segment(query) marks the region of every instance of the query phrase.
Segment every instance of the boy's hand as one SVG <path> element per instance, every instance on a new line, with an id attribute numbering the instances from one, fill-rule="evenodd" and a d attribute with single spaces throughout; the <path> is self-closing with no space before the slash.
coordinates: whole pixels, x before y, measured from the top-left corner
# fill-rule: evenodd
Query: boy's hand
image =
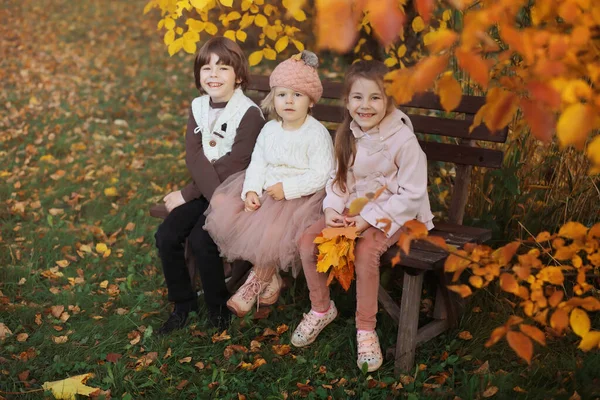
<path id="1" fill-rule="evenodd" d="M 168 211 L 170 212 L 177 207 L 185 203 L 185 201 L 182 194 L 180 190 L 174 192 L 172 192 L 166 195 L 163 199 L 163 200 Z"/>
<path id="2" fill-rule="evenodd" d="M 279 201 L 284 199 L 285 195 L 283 189 L 283 184 L 280 182 L 277 183 L 271 186 L 266 189 L 266 193 L 271 196 L 274 200 Z"/>
<path id="3" fill-rule="evenodd" d="M 260 202 L 259 198 L 256 192 L 252 191 L 251 191 L 246 194 L 245 207 L 245 211 L 249 212 L 257 210 L 261 205 Z"/>
<path id="4" fill-rule="evenodd" d="M 343 227 L 346 225 L 344 219 L 344 217 L 332 208 L 326 208 L 324 212 L 325 214 L 325 222 L 327 226 L 332 227 Z"/>
<path id="5" fill-rule="evenodd" d="M 345 217 L 345 221 L 347 225 L 356 227 L 358 233 L 362 233 L 365 230 L 371 226 L 364 218 L 359 215 L 352 217 Z"/>

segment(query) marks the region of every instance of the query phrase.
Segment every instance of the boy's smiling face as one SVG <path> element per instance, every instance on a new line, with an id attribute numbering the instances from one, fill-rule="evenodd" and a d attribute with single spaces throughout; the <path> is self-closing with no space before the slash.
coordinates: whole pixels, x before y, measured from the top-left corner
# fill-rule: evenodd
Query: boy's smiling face
<path id="1" fill-rule="evenodd" d="M 211 97 L 212 101 L 217 103 L 226 102 L 232 97 L 236 86 L 240 81 L 236 77 L 235 72 L 233 67 L 219 63 L 219 57 L 212 52 L 210 55 L 210 62 L 202 66 L 200 70 L 200 82 L 203 90 Z"/>

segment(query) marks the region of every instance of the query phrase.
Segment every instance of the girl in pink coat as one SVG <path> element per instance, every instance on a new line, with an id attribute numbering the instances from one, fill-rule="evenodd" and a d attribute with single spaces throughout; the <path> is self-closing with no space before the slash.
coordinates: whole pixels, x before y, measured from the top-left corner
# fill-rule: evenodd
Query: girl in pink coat
<path id="1" fill-rule="evenodd" d="M 359 61 L 350 67 L 345 78 L 345 103 L 347 110 L 344 121 L 336 132 L 335 143 L 336 168 L 326 186 L 326 197 L 323 204 L 324 217 L 307 229 L 301 238 L 299 245 L 303 268 L 310 292 L 311 310 L 304 317 L 293 334 L 291 343 L 300 348 L 313 342 L 324 327 L 336 318 L 337 312 L 334 302 L 330 300 L 327 275 L 316 271 L 317 253 L 313 239 L 327 226 L 332 227 L 355 226 L 361 234 L 355 248 L 355 263 L 357 302 L 356 321 L 358 354 L 357 363 L 360 369 L 366 363 L 369 371 L 375 371 L 381 366 L 383 359 L 376 330 L 376 321 L 380 257 L 387 249 L 398 241 L 401 226 L 409 220 L 416 219 L 424 223 L 430 230 L 433 226 L 427 188 L 427 160 L 413 131 L 412 124 L 406 114 L 395 108 L 392 99 L 385 94 L 383 77 L 388 71 L 383 63 L 376 61 Z M 357 216 L 347 217 L 344 213 L 354 199 L 376 191 L 385 186 L 385 190 L 376 200 L 369 202 Z"/>

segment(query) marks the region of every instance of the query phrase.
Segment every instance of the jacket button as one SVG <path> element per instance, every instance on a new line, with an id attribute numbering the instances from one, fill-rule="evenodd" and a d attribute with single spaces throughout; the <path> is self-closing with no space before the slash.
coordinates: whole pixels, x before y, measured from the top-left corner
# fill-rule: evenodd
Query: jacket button
<path id="1" fill-rule="evenodd" d="M 210 161 L 213 165 L 216 161 L 216 159 L 211 159 Z"/>
<path id="2" fill-rule="evenodd" d="M 217 143 L 216 142 L 215 140 L 211 140 L 209 143 L 209 144 L 211 147 L 215 147 Z"/>

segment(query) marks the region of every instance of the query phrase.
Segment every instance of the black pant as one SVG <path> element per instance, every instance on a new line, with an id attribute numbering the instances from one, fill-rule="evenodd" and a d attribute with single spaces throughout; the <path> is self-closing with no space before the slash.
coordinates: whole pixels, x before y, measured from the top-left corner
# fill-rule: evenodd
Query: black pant
<path id="1" fill-rule="evenodd" d="M 219 309 L 225 305 L 230 296 L 226 287 L 222 260 L 219 254 L 218 248 L 208 233 L 202 228 L 206 218 L 204 214 L 210 203 L 202 196 L 201 198 L 190 201 L 172 210 L 165 220 L 159 227 L 155 235 L 156 243 L 162 263 L 164 275 L 168 290 L 168 299 L 181 307 L 196 308 L 197 295 L 190 279 L 184 256 L 184 244 L 187 237 L 190 241 L 197 268 L 200 273 L 204 291 L 205 301 L 209 309 Z"/>

